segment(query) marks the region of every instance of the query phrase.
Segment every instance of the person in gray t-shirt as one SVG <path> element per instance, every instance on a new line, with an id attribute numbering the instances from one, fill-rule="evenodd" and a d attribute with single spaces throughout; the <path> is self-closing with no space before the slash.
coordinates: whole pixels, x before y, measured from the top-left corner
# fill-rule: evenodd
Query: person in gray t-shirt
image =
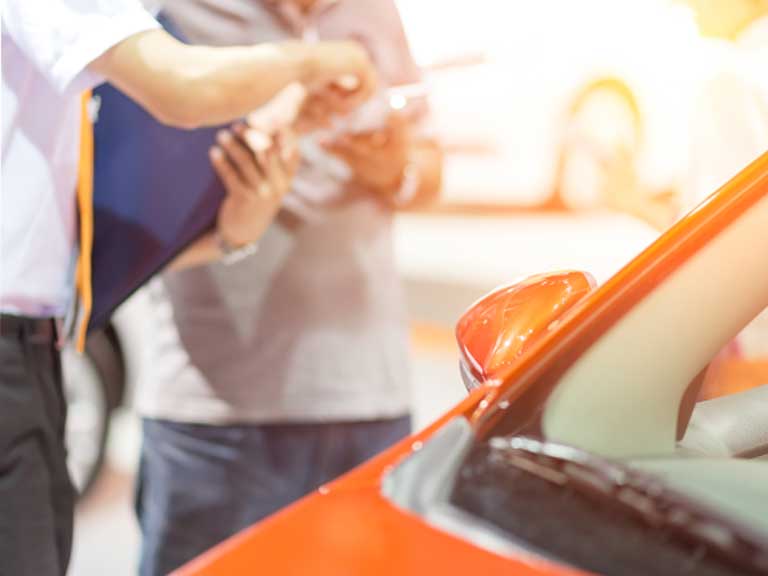
<path id="1" fill-rule="evenodd" d="M 165 274 L 150 292 L 155 302 L 152 373 L 139 386 L 137 403 L 145 424 L 139 485 L 138 512 L 144 538 L 141 574 L 164 574 L 232 534 L 357 465 L 409 432 L 411 403 L 406 319 L 402 291 L 394 263 L 391 231 L 393 210 L 423 204 L 435 198 L 440 188 L 442 155 L 426 129 L 425 102 L 402 97 L 420 82 L 393 0 L 170 0 L 164 12 L 191 43 L 224 44 L 294 38 L 310 42 L 319 39 L 356 39 L 366 47 L 379 71 L 379 94 L 348 120 L 301 140 L 303 160 L 278 219 L 260 240 L 257 253 L 232 265 L 221 263 Z"/>

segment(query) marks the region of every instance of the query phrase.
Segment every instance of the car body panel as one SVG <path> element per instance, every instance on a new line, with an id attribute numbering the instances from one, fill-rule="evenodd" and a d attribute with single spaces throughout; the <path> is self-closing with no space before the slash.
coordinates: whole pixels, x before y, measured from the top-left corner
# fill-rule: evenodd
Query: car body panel
<path id="1" fill-rule="evenodd" d="M 259 569 L 268 573 L 367 574 L 481 573 L 486 574 L 574 574 L 574 569 L 537 560 L 526 554 L 503 557 L 438 529 L 424 519 L 400 509 L 382 495 L 382 480 L 386 473 L 430 439 L 437 429 L 456 416 L 468 418 L 481 439 L 528 392 L 536 392 L 527 413 L 542 407 L 559 377 L 598 339 L 713 240 L 768 194 L 768 152 L 746 169 L 663 236 L 601 287 L 588 293 L 562 316 L 554 329 L 547 332 L 494 379 L 473 389 L 465 400 L 427 429 L 405 440 L 355 470 L 267 520 L 234 537 L 177 571 L 182 575 L 247 574 Z"/>
<path id="2" fill-rule="evenodd" d="M 335 576 L 346 574 L 417 575 L 447 573 L 513 574 L 522 576 L 584 574 L 531 556 L 522 556 L 513 560 L 480 548 L 458 537 L 436 529 L 419 516 L 395 506 L 382 494 L 381 481 L 391 468 L 408 456 L 452 418 L 473 413 L 492 390 L 484 386 L 474 390 L 462 403 L 425 430 L 402 441 L 360 467 L 218 546 L 174 573 L 183 576 L 206 576 L 248 574 L 255 570 L 271 574 L 307 574 Z"/>
<path id="3" fill-rule="evenodd" d="M 557 329 L 546 335 L 500 377 L 503 381 L 498 397 L 500 403 L 512 403 L 546 375 L 552 383 L 588 348 L 604 334 L 621 318 L 714 238 L 765 196 L 768 192 L 768 152 L 752 163 L 680 221 L 606 282 L 591 293 L 564 315 Z M 500 415 L 499 411 L 482 410 L 473 415 L 482 430 L 487 430 Z"/>
<path id="4" fill-rule="evenodd" d="M 556 320 L 589 293 L 595 286 L 595 282 L 589 275 L 579 272 L 561 272 L 534 276 L 514 285 L 498 289 L 471 306 L 457 323 L 456 335 L 463 361 L 477 381 L 492 384 L 499 384 L 497 378 L 535 343 L 557 327 Z"/>
<path id="5" fill-rule="evenodd" d="M 189 565 L 179 573 L 211 576 L 252 573 L 256 571 L 271 574 L 308 574 L 335 576 L 346 574 L 389 575 L 393 574 L 410 575 L 461 573 L 539 575 L 571 573 L 532 557 L 511 560 L 482 549 L 458 537 L 439 531 L 415 515 L 395 507 L 381 495 L 377 485 L 370 489 L 346 490 L 332 488 L 330 493 L 316 495 L 300 502 L 262 524 L 257 525 Z"/>

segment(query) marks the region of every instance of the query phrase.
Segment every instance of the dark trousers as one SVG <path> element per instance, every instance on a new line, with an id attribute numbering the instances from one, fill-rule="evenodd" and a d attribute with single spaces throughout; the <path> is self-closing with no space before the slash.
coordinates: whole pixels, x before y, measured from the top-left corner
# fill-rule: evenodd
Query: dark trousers
<path id="1" fill-rule="evenodd" d="M 75 494 L 67 471 L 64 438 L 66 406 L 63 394 L 59 354 L 55 347 L 55 332 L 52 321 L 25 319 L 2 315 L 0 322 L 0 576 L 35 576 L 64 575 L 68 564 L 71 547 Z"/>
<path id="2" fill-rule="evenodd" d="M 141 576 L 163 576 L 244 528 L 260 520 L 363 462 L 410 433 L 410 416 L 400 418 L 362 422 L 306 424 L 211 426 L 145 419 L 143 426 L 143 444 L 137 494 L 137 511 L 143 536 L 140 570 Z"/>

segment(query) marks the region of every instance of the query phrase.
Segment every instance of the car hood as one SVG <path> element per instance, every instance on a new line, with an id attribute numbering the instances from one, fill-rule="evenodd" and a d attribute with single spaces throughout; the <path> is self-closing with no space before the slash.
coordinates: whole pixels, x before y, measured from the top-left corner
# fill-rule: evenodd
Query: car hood
<path id="1" fill-rule="evenodd" d="M 262 522 L 236 535 L 180 569 L 176 574 L 183 576 L 205 576 L 251 574 L 256 570 L 267 574 L 304 575 L 310 571 L 316 576 L 337 576 L 345 574 L 387 575 L 466 574 L 538 576 L 551 575 L 577 575 L 586 573 L 553 564 L 529 555 L 517 557 L 501 556 L 435 527 L 419 516 L 397 506 L 383 494 L 382 485 L 386 474 L 426 442 L 450 420 L 472 412 L 486 395 L 478 389 L 448 414 L 423 431 L 402 441 L 367 463 Z"/>
<path id="2" fill-rule="evenodd" d="M 267 574 L 304 575 L 310 571 L 317 576 L 346 574 L 389 575 L 462 574 L 547 575 L 580 574 L 542 562 L 536 565 L 530 558 L 506 558 L 480 548 L 455 536 L 438 530 L 414 515 L 397 508 L 381 496 L 379 485 L 366 489 L 340 490 L 306 499 L 265 522 L 257 525 L 204 555 L 180 571 L 184 575 L 220 575 L 249 574 L 256 570 Z"/>

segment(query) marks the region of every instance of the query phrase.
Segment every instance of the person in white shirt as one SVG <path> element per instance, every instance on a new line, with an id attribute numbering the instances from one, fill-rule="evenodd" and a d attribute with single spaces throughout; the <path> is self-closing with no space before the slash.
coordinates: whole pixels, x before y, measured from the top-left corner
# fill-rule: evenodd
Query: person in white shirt
<path id="1" fill-rule="evenodd" d="M 165 33 L 138 0 L 2 0 L 2 195 L 0 199 L 0 575 L 65 574 L 70 554 L 74 495 L 66 468 L 63 432 L 66 420 L 55 326 L 73 298 L 73 263 L 75 259 L 75 192 L 78 162 L 81 91 L 107 79 L 162 121 L 182 128 L 223 123 L 246 115 L 291 83 L 303 82 L 309 94 L 302 114 L 315 119 L 352 110 L 372 92 L 374 73 L 365 52 L 354 43 L 326 43 L 309 46 L 293 42 L 222 48 L 184 45 Z M 263 217 L 276 201 L 254 200 L 253 186 L 244 185 L 228 197 L 219 220 L 218 234 L 232 247 L 250 243 L 261 234 L 266 224 Z M 231 134 L 224 147 L 212 151 L 212 161 L 222 175 L 237 169 L 230 159 L 241 149 Z M 210 238 L 197 244 L 203 260 L 217 257 L 217 243 Z M 349 76 L 356 77 L 354 90 L 338 81 Z M 292 168 L 286 162 L 275 170 L 288 174 Z"/>

